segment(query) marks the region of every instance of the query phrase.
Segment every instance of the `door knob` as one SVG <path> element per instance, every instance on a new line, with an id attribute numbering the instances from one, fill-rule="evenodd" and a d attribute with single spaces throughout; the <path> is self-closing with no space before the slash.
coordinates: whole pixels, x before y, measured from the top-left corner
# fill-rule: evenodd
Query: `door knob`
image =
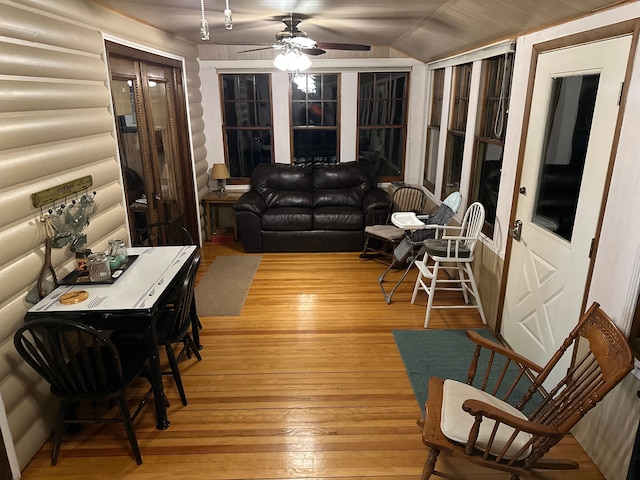
<path id="1" fill-rule="evenodd" d="M 523 223 L 519 220 L 515 220 L 513 227 L 509 231 L 509 233 L 514 240 L 519 241 L 521 240 L 522 224 Z"/>

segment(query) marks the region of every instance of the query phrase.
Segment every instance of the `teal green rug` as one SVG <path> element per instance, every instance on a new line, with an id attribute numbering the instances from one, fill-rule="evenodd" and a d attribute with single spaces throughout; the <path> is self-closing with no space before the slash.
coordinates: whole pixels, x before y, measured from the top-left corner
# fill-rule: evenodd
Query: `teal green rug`
<path id="1" fill-rule="evenodd" d="M 431 376 L 437 376 L 444 379 L 451 379 L 466 382 L 468 369 L 475 350 L 475 344 L 466 337 L 466 329 L 454 329 L 450 330 L 393 330 L 394 339 L 404 363 L 415 396 L 421 412 L 428 396 L 428 381 Z M 516 399 L 514 403 L 522 397 L 530 385 L 528 379 L 521 379 L 511 398 Z M 503 359 L 496 356 L 489 381 L 496 381 L 504 364 Z M 489 357 L 488 352 L 483 352 L 480 357 L 478 369 L 479 373 L 483 372 Z M 540 397 L 534 397 L 528 404 L 524 411 L 526 415 L 540 402 Z M 486 338 L 497 341 L 488 329 L 476 329 L 476 331 Z M 517 375 L 517 369 L 514 365 L 509 367 L 506 379 L 513 378 Z M 480 376 L 476 374 L 476 385 L 483 380 Z"/>

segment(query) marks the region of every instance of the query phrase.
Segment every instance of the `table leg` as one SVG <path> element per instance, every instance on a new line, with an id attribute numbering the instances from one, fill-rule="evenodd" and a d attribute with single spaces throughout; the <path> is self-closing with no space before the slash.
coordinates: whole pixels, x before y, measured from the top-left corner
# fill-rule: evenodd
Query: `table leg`
<path id="1" fill-rule="evenodd" d="M 211 208 L 211 204 L 208 202 L 205 203 L 206 221 L 206 230 L 207 236 L 206 240 L 210 242 L 212 234 Z"/>
<path id="2" fill-rule="evenodd" d="M 166 430 L 170 425 L 167 415 L 164 391 L 163 390 L 162 373 L 159 360 L 157 336 L 155 325 L 155 320 L 151 319 L 145 331 L 145 339 L 149 361 L 150 379 L 153 391 L 156 417 L 157 422 L 156 427 L 159 430 Z"/>

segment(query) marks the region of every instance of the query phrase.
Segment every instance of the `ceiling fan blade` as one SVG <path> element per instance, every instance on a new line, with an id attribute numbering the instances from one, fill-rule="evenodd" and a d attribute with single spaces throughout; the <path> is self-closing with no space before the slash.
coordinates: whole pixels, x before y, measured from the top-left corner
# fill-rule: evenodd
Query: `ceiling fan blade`
<path id="1" fill-rule="evenodd" d="M 245 53 L 264 50 L 270 50 L 275 48 L 271 46 L 266 46 L 268 47 L 264 47 L 258 48 L 245 50 L 237 52 L 238 53 Z"/>
<path id="2" fill-rule="evenodd" d="M 305 54 L 314 56 L 319 55 L 326 53 L 326 51 L 316 47 L 312 48 L 301 48 L 300 51 Z"/>
<path id="3" fill-rule="evenodd" d="M 337 43 L 320 43 L 320 42 L 316 44 L 316 48 L 321 49 L 347 50 L 358 51 L 369 51 L 371 47 L 368 45 L 353 44 Z"/>

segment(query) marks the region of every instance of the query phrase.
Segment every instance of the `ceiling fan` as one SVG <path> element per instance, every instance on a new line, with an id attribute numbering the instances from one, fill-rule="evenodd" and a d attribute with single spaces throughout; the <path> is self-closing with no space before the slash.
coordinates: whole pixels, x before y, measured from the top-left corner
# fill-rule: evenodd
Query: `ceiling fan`
<path id="1" fill-rule="evenodd" d="M 326 50 L 340 50 L 363 51 L 369 51 L 371 46 L 367 45 L 338 43 L 323 43 L 315 41 L 308 37 L 307 33 L 299 29 L 298 26 L 303 20 L 301 16 L 292 13 L 287 16 L 283 16 L 280 20 L 285 24 L 285 29 L 275 34 L 277 42 L 268 44 L 260 48 L 245 50 L 237 53 L 245 53 L 255 51 L 271 49 L 278 50 L 295 50 L 308 55 L 320 55 L 326 53 Z"/>

